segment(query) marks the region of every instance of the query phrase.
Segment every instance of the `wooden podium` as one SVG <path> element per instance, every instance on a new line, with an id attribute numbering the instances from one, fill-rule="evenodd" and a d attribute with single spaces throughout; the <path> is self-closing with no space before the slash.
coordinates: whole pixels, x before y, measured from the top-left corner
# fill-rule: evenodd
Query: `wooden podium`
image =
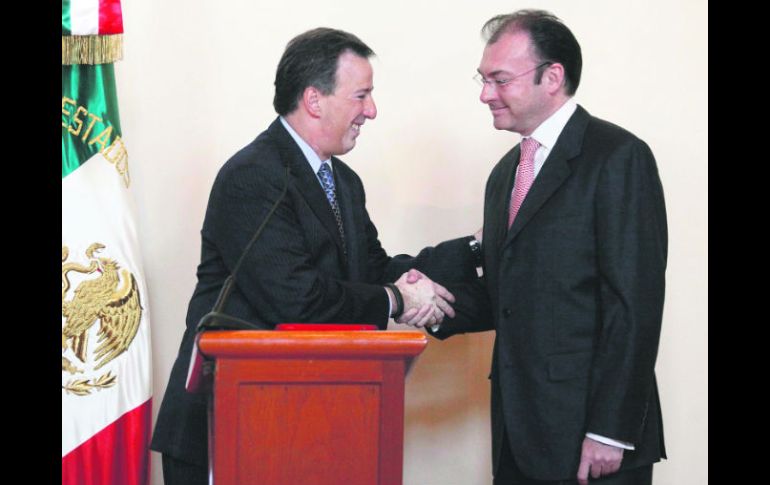
<path id="1" fill-rule="evenodd" d="M 193 386 L 200 390 L 209 386 L 214 393 L 209 406 L 209 443 L 210 465 L 215 485 L 396 485 L 402 484 L 404 403 L 404 379 L 408 367 L 427 345 L 427 337 L 420 332 L 382 331 L 219 331 L 203 333 L 199 341 L 200 353 L 216 365 L 191 370 Z"/>

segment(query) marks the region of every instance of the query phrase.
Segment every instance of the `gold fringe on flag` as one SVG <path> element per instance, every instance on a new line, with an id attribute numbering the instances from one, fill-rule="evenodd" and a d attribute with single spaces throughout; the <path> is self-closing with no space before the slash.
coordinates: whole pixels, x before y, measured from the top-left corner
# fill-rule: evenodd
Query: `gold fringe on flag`
<path id="1" fill-rule="evenodd" d="M 123 54 L 122 49 L 122 34 L 115 34 L 113 35 L 89 35 L 85 36 L 67 35 L 62 35 L 62 65 L 83 64 L 98 64 L 111 63 L 122 59 Z"/>

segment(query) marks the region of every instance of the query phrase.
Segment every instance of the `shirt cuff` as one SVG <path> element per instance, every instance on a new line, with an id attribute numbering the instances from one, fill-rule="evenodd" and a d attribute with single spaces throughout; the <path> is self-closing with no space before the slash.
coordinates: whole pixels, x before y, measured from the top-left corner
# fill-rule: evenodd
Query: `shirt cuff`
<path id="1" fill-rule="evenodd" d="M 616 440 L 602 436 L 591 433 L 586 433 L 586 437 L 598 442 L 608 445 L 621 448 L 628 450 L 635 450 L 635 445 L 631 443 Z"/>

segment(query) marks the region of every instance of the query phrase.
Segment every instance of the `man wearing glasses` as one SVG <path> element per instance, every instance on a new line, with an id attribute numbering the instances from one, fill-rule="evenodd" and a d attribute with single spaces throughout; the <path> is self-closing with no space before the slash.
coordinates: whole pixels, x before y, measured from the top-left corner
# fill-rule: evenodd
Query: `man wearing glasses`
<path id="1" fill-rule="evenodd" d="M 487 42 L 477 75 L 482 87 L 480 100 L 489 106 L 495 128 L 521 134 L 523 140 L 503 157 L 491 173 L 486 187 L 482 246 L 485 276 L 463 291 L 454 289 L 457 316 L 429 329 L 431 334 L 442 339 L 458 333 L 496 329 L 491 375 L 494 484 L 548 484 L 599 483 L 607 485 L 651 484 L 653 464 L 665 456 L 661 413 L 654 371 L 661 326 L 667 252 L 667 227 L 664 200 L 655 160 L 647 144 L 624 129 L 592 116 L 572 99 L 581 77 L 581 49 L 572 32 L 549 12 L 524 10 L 490 19 L 481 30 Z"/>

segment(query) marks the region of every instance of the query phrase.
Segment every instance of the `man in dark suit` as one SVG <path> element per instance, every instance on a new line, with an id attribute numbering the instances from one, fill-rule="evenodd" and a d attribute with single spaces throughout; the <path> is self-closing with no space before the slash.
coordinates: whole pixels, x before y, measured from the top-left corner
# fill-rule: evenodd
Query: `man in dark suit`
<path id="1" fill-rule="evenodd" d="M 458 333 L 495 329 L 496 333 L 491 374 L 491 410 L 495 485 L 576 483 L 629 484 L 651 484 L 652 464 L 665 456 L 661 415 L 654 370 L 661 327 L 667 252 L 667 227 L 663 195 L 655 160 L 647 144 L 626 130 L 592 116 L 572 99 L 579 83 L 582 63 L 579 44 L 569 29 L 557 18 L 544 11 L 521 11 L 489 19 L 482 31 L 487 41 L 477 76 L 482 85 L 481 101 L 490 107 L 495 128 L 519 133 L 524 138 L 493 169 L 486 187 L 482 246 L 484 276 L 465 291 L 455 290 L 457 316 L 431 328 L 431 334 L 443 339 Z"/>
<path id="2" fill-rule="evenodd" d="M 351 151 L 366 120 L 377 116 L 372 94 L 371 49 L 350 33 L 320 27 L 295 37 L 287 46 L 276 71 L 274 106 L 280 116 L 261 135 L 231 158 L 220 170 L 212 189 L 202 231 L 202 249 L 197 285 L 188 308 L 186 329 L 157 420 L 151 448 L 162 453 L 165 485 L 207 484 L 207 436 L 206 397 L 185 392 L 185 380 L 199 320 L 212 309 L 223 284 L 271 207 L 280 200 L 260 239 L 248 250 L 224 311 L 243 320 L 260 323 L 269 328 L 280 322 L 372 323 L 384 330 L 390 316 L 401 322 L 419 325 L 439 323 L 445 314 L 452 316 L 451 294 L 413 267 L 442 282 L 475 277 L 474 257 L 469 246 L 470 237 L 456 239 L 422 251 L 417 257 L 389 257 L 378 242 L 377 231 L 366 212 L 364 190 L 360 179 L 351 168 L 334 156 Z M 280 198 L 285 185 L 288 193 Z M 405 284 L 410 269 L 410 284 Z"/>

